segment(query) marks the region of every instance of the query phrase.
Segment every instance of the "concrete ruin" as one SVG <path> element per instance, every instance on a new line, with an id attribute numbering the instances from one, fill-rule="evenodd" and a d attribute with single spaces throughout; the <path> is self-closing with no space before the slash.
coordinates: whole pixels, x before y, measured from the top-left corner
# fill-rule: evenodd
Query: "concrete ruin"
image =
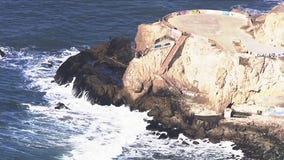
<path id="1" fill-rule="evenodd" d="M 82 51 L 77 55 L 71 57 L 59 67 L 55 76 L 55 82 L 61 85 L 69 83 L 75 78 L 73 87 L 75 96 L 80 97 L 85 95 L 92 104 L 108 105 L 112 104 L 118 106 L 125 104 L 133 110 L 147 111 L 149 116 L 153 116 L 153 121 L 149 122 L 147 129 L 162 130 L 167 131 L 169 138 L 175 137 L 180 133 L 191 138 L 207 138 L 214 143 L 223 140 L 229 140 L 235 142 L 237 147 L 241 148 L 248 158 L 263 159 L 284 159 L 284 41 L 284 5 L 278 5 L 269 12 L 259 15 L 252 15 L 240 10 L 225 11 L 205 10 L 191 10 L 172 13 L 164 17 L 161 21 L 150 24 L 142 24 L 138 27 L 138 31 L 135 40 L 135 56 L 131 50 L 130 40 L 122 38 L 116 38 L 107 43 Z"/>
<path id="2" fill-rule="evenodd" d="M 253 17 L 243 11 L 235 10 L 229 12 L 225 11 L 203 10 L 191 10 L 173 13 L 164 17 L 162 21 L 151 24 L 143 24 L 138 27 L 138 32 L 136 38 L 136 52 L 142 53 L 141 57 L 133 59 L 130 63 L 124 75 L 123 83 L 134 100 L 144 94 L 151 86 L 154 91 L 160 88 L 173 88 L 182 94 L 187 95 L 191 95 L 186 97 L 190 103 L 196 103 L 200 108 L 194 113 L 199 114 L 204 114 L 200 110 L 205 108 L 218 114 L 223 113 L 224 109 L 233 104 L 236 106 L 244 104 L 249 104 L 258 106 L 275 107 L 275 106 L 284 107 L 284 64 L 283 60 L 284 54 L 284 13 L 278 11 L 267 13 L 264 20 L 260 22 L 255 21 L 259 17 Z M 166 66 L 167 71 L 161 74 L 161 69 L 165 68 L 163 64 L 167 57 L 174 48 L 176 44 L 180 49 L 175 51 L 175 55 Z M 184 35 L 187 35 L 182 44 L 178 40 Z"/>

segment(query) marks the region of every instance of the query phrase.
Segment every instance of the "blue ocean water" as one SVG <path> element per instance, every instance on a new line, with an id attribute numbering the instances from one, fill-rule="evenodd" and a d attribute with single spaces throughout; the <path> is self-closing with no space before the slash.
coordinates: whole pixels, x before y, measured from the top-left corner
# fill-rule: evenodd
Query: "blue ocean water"
<path id="1" fill-rule="evenodd" d="M 181 135 L 178 140 L 161 140 L 153 133 L 145 130 L 146 124 L 145 119 L 151 119 L 144 113 L 130 112 L 127 106 L 118 107 L 108 106 L 90 105 L 84 98 L 80 99 L 72 97 L 72 86 L 58 86 L 52 82 L 55 73 L 60 64 L 70 56 L 76 54 L 82 49 L 106 42 L 112 37 L 123 36 L 133 41 L 139 24 L 144 23 L 150 23 L 158 20 L 163 16 L 171 12 L 188 9 L 213 9 L 230 10 L 234 8 L 241 8 L 253 13 L 265 12 L 277 4 L 283 2 L 279 0 L 236 0 L 232 1 L 224 0 L 157 0 L 153 1 L 145 0 L 110 0 L 106 1 L 100 0 L 74 0 L 70 1 L 64 0 L 47 0 L 43 1 L 35 0 L 0 0 L 0 49 L 7 54 L 5 58 L 0 60 L 0 160 L 7 160 L 18 159 L 22 160 L 83 159 L 221 159 L 233 159 L 243 157 L 242 151 L 232 150 L 233 142 L 223 142 L 219 144 L 213 144 L 205 140 L 198 140 L 198 145 L 193 144 L 191 140 Z M 55 110 L 54 106 L 59 102 L 63 102 L 72 110 Z"/>

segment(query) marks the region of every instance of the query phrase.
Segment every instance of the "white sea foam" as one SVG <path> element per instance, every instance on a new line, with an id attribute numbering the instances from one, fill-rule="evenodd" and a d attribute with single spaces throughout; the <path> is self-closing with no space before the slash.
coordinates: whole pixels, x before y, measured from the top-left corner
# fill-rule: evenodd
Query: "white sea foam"
<path id="1" fill-rule="evenodd" d="M 182 134 L 179 135 L 178 139 L 158 139 L 156 134 L 148 132 L 147 134 L 140 135 L 132 145 L 124 147 L 124 151 L 122 155 L 117 159 L 142 159 L 146 157 L 157 159 L 191 159 L 198 160 L 211 159 L 209 160 L 216 159 L 240 159 L 244 156 L 241 150 L 233 150 L 232 147 L 234 143 L 228 141 L 224 141 L 219 143 L 213 144 L 207 139 L 200 140 L 202 139 L 193 140 L 189 139 Z"/>
<path id="2" fill-rule="evenodd" d="M 262 14 L 266 12 L 268 12 L 273 8 L 268 8 L 265 10 L 256 9 L 260 7 L 255 6 L 249 6 L 242 4 L 239 5 L 234 5 L 230 8 L 234 8 L 243 10 L 247 12 L 252 15 Z M 269 6 L 274 6 L 278 4 L 284 4 L 284 0 L 263 0 L 263 2 Z M 250 8 L 252 7 L 257 7 L 255 8 Z"/>
<path id="3" fill-rule="evenodd" d="M 158 139 L 158 135 L 153 134 L 145 129 L 147 124 L 145 119 L 150 120 L 146 113 L 134 112 L 130 112 L 129 108 L 125 106 L 118 107 L 112 106 L 91 105 L 85 98 L 75 98 L 72 94 L 72 84 L 59 86 L 55 83 L 51 83 L 56 70 L 60 64 L 59 61 L 64 61 L 71 55 L 78 53 L 75 47 L 66 51 L 59 56 L 48 56 L 37 57 L 35 61 L 29 61 L 23 72 L 27 79 L 32 81 L 29 87 L 45 93 L 44 98 L 49 103 L 43 106 L 26 104 L 31 112 L 36 115 L 34 119 L 29 122 L 37 127 L 44 133 L 48 135 L 58 136 L 58 138 L 51 137 L 46 141 L 50 144 L 66 146 L 70 147 L 70 151 L 62 153 L 62 156 L 56 158 L 67 160 L 90 160 L 101 159 L 105 160 L 110 159 L 142 159 L 146 158 L 153 159 L 168 159 L 165 157 L 171 157 L 175 159 L 186 159 L 190 158 L 201 159 L 220 159 L 224 158 L 229 159 L 233 157 L 237 159 L 243 157 L 242 151 L 238 150 L 232 150 L 232 142 L 222 142 L 217 144 L 213 144 L 207 141 L 201 140 L 195 140 L 200 144 L 193 144 L 193 141 L 188 139 L 181 134 L 178 139 Z M 53 109 L 58 102 L 64 103 L 70 110 L 65 109 L 61 110 Z M 50 68 L 43 67 L 41 63 L 49 63 L 50 61 L 54 62 Z M 45 128 L 40 125 L 43 123 L 50 126 Z"/>
<path id="4" fill-rule="evenodd" d="M 40 91 L 46 93 L 44 97 L 48 101 L 49 105 L 47 106 L 36 106 L 27 104 L 33 113 L 42 113 L 59 125 L 69 128 L 73 134 L 70 134 L 70 138 L 67 142 L 72 145 L 73 149 L 69 154 L 65 154 L 60 158 L 64 159 L 74 159 L 78 160 L 83 159 L 111 159 L 122 153 L 122 147 L 133 142 L 138 134 L 145 132 L 146 123 L 143 118 L 147 118 L 146 113 L 130 112 L 129 108 L 125 106 L 118 107 L 112 106 L 106 106 L 92 105 L 84 98 L 75 98 L 72 94 L 72 85 L 60 86 L 52 82 L 55 70 L 58 66 L 54 66 L 51 68 L 43 68 L 41 64 L 50 61 L 64 61 L 68 57 L 78 52 L 74 47 L 72 51 L 66 51 L 63 53 L 64 57 L 58 57 L 50 56 L 47 58 L 37 59 L 38 63 L 33 63 L 29 68 L 24 71 L 26 77 L 33 81 L 30 86 L 30 88 L 36 88 Z M 64 103 L 71 110 L 55 110 L 54 107 L 59 102 Z M 43 120 L 42 118 L 37 120 Z M 78 132 L 75 135 L 74 132 Z"/>
<path id="5" fill-rule="evenodd" d="M 252 15 L 260 14 L 266 11 L 252 8 L 245 7 L 242 5 L 235 5 L 230 8 L 233 8 L 243 10 L 247 12 Z"/>
<path id="6" fill-rule="evenodd" d="M 262 0 L 265 2 L 275 2 L 273 3 L 277 2 L 279 4 L 283 4 L 284 2 L 283 0 Z"/>

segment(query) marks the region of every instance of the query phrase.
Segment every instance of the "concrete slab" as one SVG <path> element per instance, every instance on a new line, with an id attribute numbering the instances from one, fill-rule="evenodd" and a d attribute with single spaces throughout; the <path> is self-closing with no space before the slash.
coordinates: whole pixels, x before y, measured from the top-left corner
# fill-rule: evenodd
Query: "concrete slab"
<path id="1" fill-rule="evenodd" d="M 171 16 L 167 18 L 167 22 L 171 25 L 175 27 L 179 30 L 183 32 L 192 33 L 195 35 L 203 36 L 209 39 L 215 40 L 219 45 L 221 45 L 224 50 L 234 53 L 247 52 L 255 56 L 260 56 L 264 54 L 284 54 L 284 48 L 278 48 L 264 44 L 262 44 L 255 40 L 253 36 L 246 32 L 242 27 L 249 25 L 249 19 L 247 18 L 235 16 L 229 16 L 230 12 L 223 12 L 228 14 L 228 15 L 224 14 L 220 14 L 220 11 L 216 11 L 216 15 L 214 11 L 210 11 L 212 12 L 204 13 L 184 14 Z M 242 49 L 242 51 L 239 50 Z"/>

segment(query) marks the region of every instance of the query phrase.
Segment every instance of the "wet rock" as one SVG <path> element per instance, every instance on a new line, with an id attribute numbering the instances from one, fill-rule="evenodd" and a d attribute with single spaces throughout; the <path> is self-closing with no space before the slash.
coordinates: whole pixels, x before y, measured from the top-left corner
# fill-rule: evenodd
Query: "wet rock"
<path id="1" fill-rule="evenodd" d="M 42 63 L 41 66 L 45 68 L 51 68 L 52 67 L 54 63 L 51 61 L 47 61 L 49 62 Z"/>
<path id="2" fill-rule="evenodd" d="M 73 77 L 77 77 L 79 75 L 97 75 L 97 78 L 101 76 L 97 74 L 105 75 L 104 77 L 108 76 L 108 78 L 112 78 L 112 80 L 116 79 L 120 80 L 125 70 L 130 59 L 134 58 L 131 51 L 130 41 L 124 38 L 114 38 L 108 43 L 97 46 L 90 49 L 83 50 L 78 54 L 67 59 L 58 69 L 54 78 L 57 83 L 61 85 L 72 82 Z M 103 77 L 102 80 L 106 80 Z"/>
<path id="3" fill-rule="evenodd" d="M 153 117 L 146 129 L 161 132 L 159 138 L 176 138 L 180 132 L 190 138 L 207 138 L 214 143 L 223 140 L 230 140 L 236 143 L 235 149 L 242 149 L 246 156 L 258 159 L 262 159 L 265 155 L 281 152 L 277 146 L 281 146 L 280 139 L 283 143 L 283 136 L 278 129 L 268 126 L 262 127 L 262 124 L 257 124 L 253 121 L 248 123 L 242 123 L 237 119 L 245 119 L 252 114 L 245 114 L 233 113 L 234 119 L 222 119 L 223 110 L 232 104 L 247 104 L 262 105 L 266 104 L 276 97 L 283 97 L 284 93 L 283 86 L 283 59 L 247 56 L 231 53 L 215 47 L 206 39 L 193 36 L 188 37 L 174 58 L 166 73 L 158 74 L 165 56 L 169 53 L 170 48 L 156 49 L 149 50 L 148 46 L 152 45 L 160 37 L 173 31 L 160 22 L 152 24 L 139 25 L 135 51 L 140 54 L 147 49 L 147 53 L 133 59 L 129 40 L 118 38 L 112 40 L 108 43 L 83 51 L 76 55 L 71 57 L 59 67 L 54 78 L 57 83 L 61 85 L 69 83 L 75 78 L 73 89 L 75 96 L 80 97 L 86 95 L 91 104 L 114 105 L 127 104 L 132 110 L 147 111 L 149 116 Z M 281 14 L 271 13 L 266 16 L 256 16 L 255 22 L 266 31 L 276 29 L 278 36 L 275 31 L 264 35 L 255 29 L 256 39 L 270 42 L 279 46 L 283 45 L 282 30 L 282 21 L 276 20 L 283 18 Z M 277 41 L 269 41 L 277 36 Z M 270 99 L 262 99 L 268 94 Z M 276 104 L 268 103 L 272 106 Z"/>
<path id="4" fill-rule="evenodd" d="M 87 76 L 77 76 L 77 78 L 76 78 L 73 86 L 74 94 L 77 97 L 82 97 L 84 94 L 92 104 L 111 105 L 110 104 L 118 105 L 122 105 L 123 101 L 121 97 L 116 98 L 114 97 L 119 95 L 120 89 L 118 86 L 114 85 L 106 84 L 107 83 L 114 83 L 112 82 L 107 82 L 111 79 L 109 79 L 103 75 L 100 75 L 100 78 L 95 75 L 89 75 Z"/>
<path id="5" fill-rule="evenodd" d="M 193 141 L 193 144 L 198 145 L 200 143 L 197 141 Z"/>
<path id="6" fill-rule="evenodd" d="M 240 147 L 236 145 L 231 149 L 236 150 L 240 150 Z"/>
<path id="7" fill-rule="evenodd" d="M 187 145 L 189 145 L 189 143 L 185 141 L 182 141 L 182 144 Z"/>
<path id="8" fill-rule="evenodd" d="M 275 159 L 279 160 L 277 159 L 281 160 L 284 159 L 284 144 L 280 144 L 282 145 L 275 146 L 269 150 L 267 151 L 266 152 L 263 157 L 263 159 Z"/>
<path id="9" fill-rule="evenodd" d="M 161 123 L 155 120 L 150 120 L 152 121 L 148 121 L 148 124 L 146 128 L 147 130 L 156 131 L 160 131 L 158 132 L 164 131 L 164 128 Z"/>
<path id="10" fill-rule="evenodd" d="M 64 116 L 60 118 L 59 119 L 59 120 L 64 121 L 74 120 L 73 119 L 71 116 Z"/>
<path id="11" fill-rule="evenodd" d="M 169 138 L 173 139 L 177 139 L 179 136 L 179 134 L 183 131 L 178 128 L 173 128 L 171 129 L 167 132 L 169 137 Z"/>
<path id="12" fill-rule="evenodd" d="M 70 110 L 70 108 L 69 108 L 63 103 L 60 102 L 56 104 L 55 109 L 66 109 Z"/>
<path id="13" fill-rule="evenodd" d="M 124 103 L 124 97 L 122 89 L 121 91 L 122 83 L 122 76 L 128 64 L 129 60 L 133 58 L 133 55 L 131 49 L 130 41 L 124 38 L 114 38 L 109 42 L 105 44 L 97 46 L 93 48 L 82 51 L 78 54 L 67 59 L 58 69 L 54 78 L 55 82 L 61 85 L 69 83 L 75 78 L 73 89 L 75 97 L 87 96 L 87 99 L 93 104 L 109 105 L 112 104 L 116 105 L 120 105 Z"/>
<path id="14" fill-rule="evenodd" d="M 223 135 L 224 133 L 224 129 L 216 127 L 217 128 L 212 129 L 208 131 L 207 136 L 210 137 L 211 142 L 220 142 L 218 141 L 222 140 Z"/>
<path id="15" fill-rule="evenodd" d="M 154 132 L 155 135 L 158 136 L 160 135 L 160 132 Z"/>
<path id="16" fill-rule="evenodd" d="M 1 50 L 0 51 L 0 58 L 5 57 L 6 54 Z"/>
<path id="17" fill-rule="evenodd" d="M 159 137 L 159 139 L 167 139 L 168 137 L 166 133 L 162 133 Z"/>

